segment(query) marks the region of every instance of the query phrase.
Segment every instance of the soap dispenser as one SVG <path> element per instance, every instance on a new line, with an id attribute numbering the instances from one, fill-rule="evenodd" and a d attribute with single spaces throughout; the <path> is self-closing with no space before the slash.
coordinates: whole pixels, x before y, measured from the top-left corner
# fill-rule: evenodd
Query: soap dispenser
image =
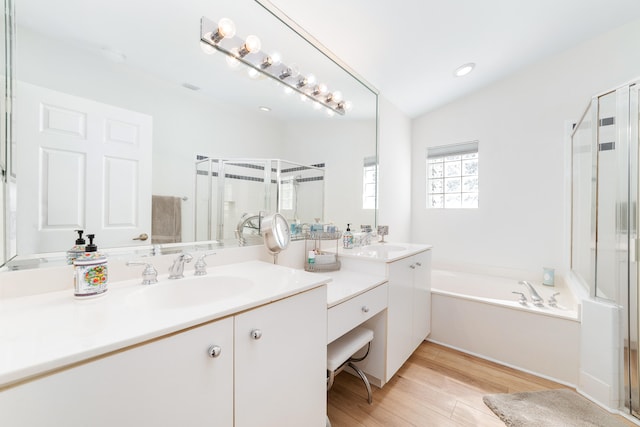
<path id="1" fill-rule="evenodd" d="M 74 267 L 74 294 L 76 298 L 81 299 L 98 296 L 104 294 L 107 290 L 108 279 L 107 258 L 102 254 L 97 251 L 97 247 L 93 241 L 96 235 L 88 234 L 89 244 L 86 245 L 84 252 L 73 261 Z"/>
<path id="2" fill-rule="evenodd" d="M 86 242 L 81 235 L 84 233 L 84 230 L 74 230 L 78 233 L 78 237 L 75 242 L 75 245 L 67 251 L 66 256 L 67 264 L 72 265 L 75 259 L 80 256 L 85 252 L 85 248 Z"/>
<path id="3" fill-rule="evenodd" d="M 346 230 L 343 235 L 343 248 L 348 249 L 352 249 L 353 247 L 353 235 L 350 229 L 350 224 L 347 224 L 347 226 Z"/>

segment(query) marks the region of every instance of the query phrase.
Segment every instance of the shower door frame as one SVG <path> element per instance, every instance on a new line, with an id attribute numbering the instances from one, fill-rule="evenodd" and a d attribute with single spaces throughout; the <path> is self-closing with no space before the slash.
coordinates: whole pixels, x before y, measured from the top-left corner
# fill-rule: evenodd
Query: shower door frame
<path id="1" fill-rule="evenodd" d="M 628 84 L 627 101 L 628 101 L 627 132 L 626 136 L 629 142 L 629 225 L 629 269 L 627 293 L 628 309 L 626 319 L 628 323 L 628 333 L 624 351 L 626 360 L 624 364 L 625 376 L 629 383 L 625 395 L 628 400 L 625 405 L 634 417 L 640 418 L 640 352 L 638 346 L 640 338 L 639 288 L 638 277 L 640 277 L 640 267 L 638 250 L 640 247 L 638 237 L 638 224 L 640 224 L 640 213 L 637 208 L 640 196 L 637 192 L 640 188 L 638 166 L 640 162 L 639 154 L 640 138 L 639 128 L 640 124 L 640 99 L 639 95 L 640 81 Z"/>

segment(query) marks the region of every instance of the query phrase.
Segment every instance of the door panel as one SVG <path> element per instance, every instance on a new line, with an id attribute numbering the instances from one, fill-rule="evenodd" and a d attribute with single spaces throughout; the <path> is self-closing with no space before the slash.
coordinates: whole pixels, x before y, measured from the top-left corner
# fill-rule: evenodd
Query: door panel
<path id="1" fill-rule="evenodd" d="M 18 197 L 18 253 L 25 254 L 58 251 L 74 244 L 74 229 L 84 229 L 86 233 L 94 233 L 99 247 L 112 247 L 147 243 L 131 240 L 142 233 L 151 234 L 151 172 L 152 120 L 150 116 L 29 84 L 19 82 L 16 100 L 16 113 L 20 118 L 17 122 L 16 137 L 18 141 L 17 172 L 22 189 Z M 61 242 L 69 243 L 61 247 Z"/>

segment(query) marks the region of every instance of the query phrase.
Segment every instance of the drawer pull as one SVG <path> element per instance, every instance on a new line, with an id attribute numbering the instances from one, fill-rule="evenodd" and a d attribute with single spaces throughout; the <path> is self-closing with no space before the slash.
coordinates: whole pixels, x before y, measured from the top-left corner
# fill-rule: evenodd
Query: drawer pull
<path id="1" fill-rule="evenodd" d="M 251 331 L 251 337 L 255 340 L 259 340 L 262 336 L 262 331 L 259 329 L 255 329 Z"/>
<path id="2" fill-rule="evenodd" d="M 221 347 L 216 345 L 212 345 L 208 350 L 208 353 L 211 358 L 215 358 L 221 355 Z"/>
<path id="3" fill-rule="evenodd" d="M 422 266 L 422 263 L 418 262 L 416 262 L 416 264 L 418 267 Z"/>
<path id="4" fill-rule="evenodd" d="M 363 313 L 368 313 L 369 311 L 369 307 L 365 306 L 364 305 L 361 309 Z"/>
<path id="5" fill-rule="evenodd" d="M 408 268 L 415 269 L 416 268 L 414 264 L 412 264 L 408 266 L 410 267 Z"/>

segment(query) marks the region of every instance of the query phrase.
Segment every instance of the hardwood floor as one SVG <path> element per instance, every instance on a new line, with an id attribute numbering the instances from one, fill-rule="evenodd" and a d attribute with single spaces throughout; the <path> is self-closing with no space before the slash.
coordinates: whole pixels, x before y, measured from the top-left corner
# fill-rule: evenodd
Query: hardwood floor
<path id="1" fill-rule="evenodd" d="M 360 379 L 345 372 L 337 376 L 333 387 L 328 394 L 328 414 L 333 427 L 370 427 L 447 426 L 489 426 L 504 427 L 504 425 L 482 401 L 484 394 L 542 390 L 568 387 L 560 384 L 478 358 L 432 343 L 424 342 L 387 385 L 380 389 L 373 387 L 373 405 L 367 405 L 366 391 Z M 625 420 L 631 426 L 635 425 Z"/>

